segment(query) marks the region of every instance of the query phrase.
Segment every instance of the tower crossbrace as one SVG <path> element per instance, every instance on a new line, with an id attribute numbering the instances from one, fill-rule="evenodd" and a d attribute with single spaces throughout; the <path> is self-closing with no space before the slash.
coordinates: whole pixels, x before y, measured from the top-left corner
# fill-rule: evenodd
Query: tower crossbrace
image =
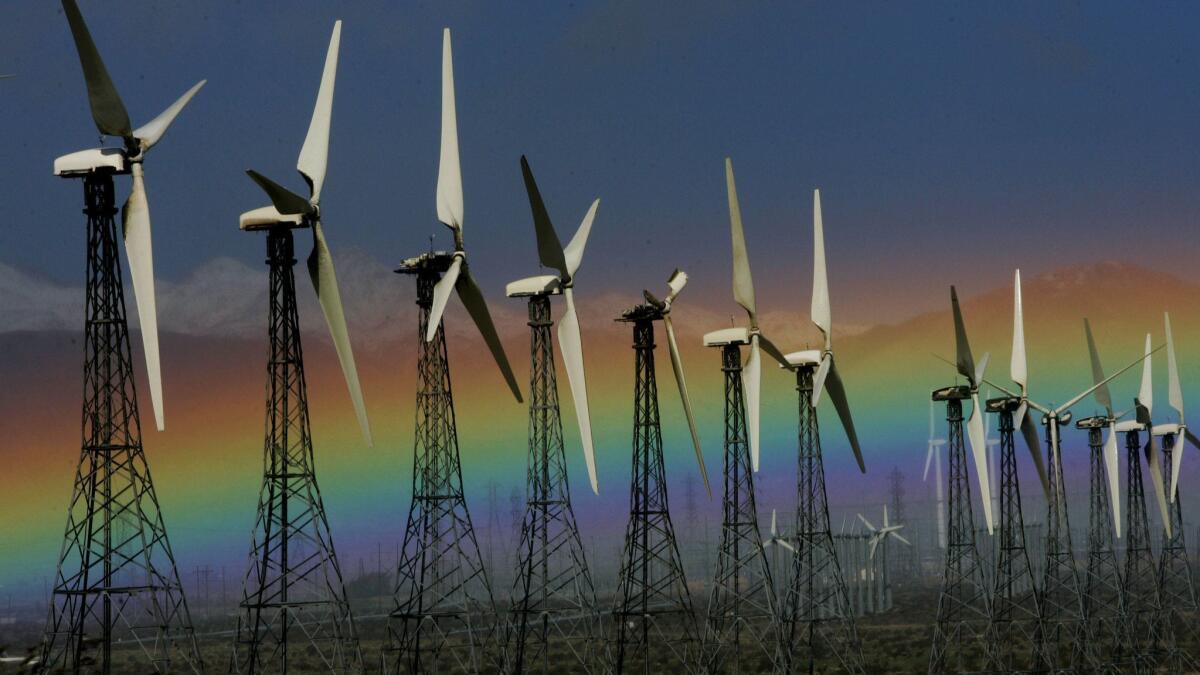
<path id="1" fill-rule="evenodd" d="M 546 294 L 529 295 L 528 305 L 531 347 L 529 422 L 529 444 L 526 486 L 526 502 L 519 541 L 516 572 L 506 639 L 507 671 L 512 673 L 555 672 L 567 666 L 563 661 L 570 661 L 587 673 L 596 670 L 603 661 L 601 623 L 594 587 L 571 502 L 554 363 L 550 297 Z"/>
<path id="2" fill-rule="evenodd" d="M 99 168 L 83 177 L 87 226 L 82 443 L 37 669 L 41 672 L 112 674 L 115 661 L 130 659 L 155 672 L 204 672 L 204 667 L 142 443 L 115 223 L 113 172 Z"/>
<path id="3" fill-rule="evenodd" d="M 771 571 L 768 565 L 758 524 L 753 475 L 747 432 L 740 344 L 721 345 L 725 400 L 724 431 L 723 512 L 720 548 L 718 552 L 716 575 L 710 592 L 704 636 L 704 655 L 707 673 L 767 672 L 771 669 L 778 644 L 777 603 Z"/>
<path id="4" fill-rule="evenodd" d="M 635 372 L 633 442 L 630 511 L 613 613 L 613 625 L 609 631 L 611 667 L 614 673 L 641 672 L 702 672 L 700 637 L 672 523 L 669 513 L 654 358 L 654 321 L 662 317 L 652 306 L 641 305 L 626 313 L 621 320 L 632 322 Z"/>
<path id="5" fill-rule="evenodd" d="M 432 253 L 405 261 L 399 272 L 416 276 L 419 313 L 416 419 L 411 503 L 398 568 L 394 607 L 388 619 L 386 643 L 381 656 L 384 673 L 458 673 L 497 672 L 503 665 L 495 601 L 464 496 L 462 473 L 444 327 L 439 323 L 432 340 L 425 340 L 433 299 L 433 288 L 452 260 L 450 254 Z"/>
<path id="6" fill-rule="evenodd" d="M 291 227 L 280 225 L 267 231 L 269 279 L 267 390 L 263 477 L 229 673 L 284 673 L 310 669 L 347 674 L 363 672 L 362 655 L 316 474 L 294 276 L 294 239 Z"/>
<path id="7" fill-rule="evenodd" d="M 817 411 L 812 405 L 815 364 L 796 367 L 799 414 L 796 543 L 796 551 L 784 602 L 776 664 L 776 673 L 827 672 L 837 670 L 852 673 L 865 673 L 861 644 L 829 524 L 829 514 Z"/>

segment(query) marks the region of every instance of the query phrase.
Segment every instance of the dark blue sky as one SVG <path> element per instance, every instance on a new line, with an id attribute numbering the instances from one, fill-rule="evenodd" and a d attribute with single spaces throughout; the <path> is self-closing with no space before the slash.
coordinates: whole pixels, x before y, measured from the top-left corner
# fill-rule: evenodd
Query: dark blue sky
<path id="1" fill-rule="evenodd" d="M 477 275 L 495 296 L 505 281 L 536 272 L 536 255 L 517 158 L 528 155 L 563 238 L 569 237 L 592 197 L 603 198 L 581 282 L 635 293 L 683 265 L 701 288 L 728 294 L 728 241 L 722 157 L 734 158 L 760 294 L 801 311 L 808 307 L 810 189 L 823 189 L 834 287 L 858 292 L 845 313 L 858 322 L 944 305 L 944 286 L 955 281 L 967 292 L 1006 283 L 1014 265 L 1036 272 L 1068 263 L 1112 259 L 1171 266 L 1189 279 L 1200 207 L 1200 47 L 1195 37 L 1200 5 L 1092 3 L 698 3 L 686 10 L 660 2 L 556 3 L 443 3 L 81 2 L 81 7 L 136 125 L 148 120 L 199 78 L 210 81 L 147 161 L 158 276 L 174 280 L 214 256 L 261 262 L 264 242 L 237 230 L 237 213 L 267 202 L 242 171 L 251 166 L 300 191 L 294 164 L 307 127 L 333 19 L 345 20 L 333 123 L 331 163 L 322 202 L 334 252 L 356 246 L 388 262 L 450 239 L 436 220 L 434 196 L 438 154 L 440 27 L 453 29 L 468 246 Z M 0 23 L 0 71 L 19 75 L 0 82 L 0 114 L 6 122 L 0 176 L 6 206 L 0 260 L 63 282 L 79 282 L 84 254 L 80 187 L 50 176 L 54 156 L 96 144 L 82 77 L 65 19 L 56 1 L 6 3 Z"/>

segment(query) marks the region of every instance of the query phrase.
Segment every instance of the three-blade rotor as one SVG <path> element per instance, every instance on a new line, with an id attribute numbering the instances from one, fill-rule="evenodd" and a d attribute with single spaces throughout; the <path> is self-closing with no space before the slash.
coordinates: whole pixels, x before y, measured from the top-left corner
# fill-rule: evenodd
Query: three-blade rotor
<path id="1" fill-rule="evenodd" d="M 983 416 L 978 390 L 984 378 L 989 357 L 987 352 L 976 366 L 970 347 L 955 287 L 951 285 L 951 298 L 956 340 L 956 366 L 958 373 L 968 381 L 973 409 L 967 423 L 968 439 L 972 451 L 984 514 L 989 533 L 993 532 L 993 515 Z"/>
<path id="2" fill-rule="evenodd" d="M 865 463 L 854 425 L 843 382 L 838 372 L 832 349 L 832 325 L 825 252 L 823 220 L 820 193 L 819 189 L 813 191 L 813 223 L 814 249 L 813 282 L 810 318 L 824 336 L 824 346 L 820 363 L 814 376 L 811 403 L 813 408 L 817 407 L 823 391 L 828 393 L 845 431 L 861 472 L 866 473 Z"/>
<path id="3" fill-rule="evenodd" d="M 121 138 L 132 177 L 132 190 L 122 209 L 123 233 L 144 347 L 153 410 L 157 429 L 161 432 L 165 427 L 153 260 L 152 231 L 143 164 L 147 151 L 161 139 L 176 117 L 206 82 L 202 80 L 194 85 L 165 110 L 145 125 L 132 130 L 129 115 L 108 72 L 75 0 L 61 0 L 69 24 L 85 78 L 91 112 L 97 128 L 102 135 Z"/>
<path id="4" fill-rule="evenodd" d="M 453 232 L 455 248 L 450 266 L 435 286 L 425 337 L 426 342 L 433 340 L 439 327 L 452 290 L 456 292 L 481 334 L 517 402 L 523 401 L 520 390 L 495 327 L 482 292 L 471 274 L 467 264 L 463 236 L 464 199 L 458 139 L 452 53 L 450 31 L 445 27 L 443 35 L 441 142 L 436 196 L 438 219 Z"/>
<path id="5" fill-rule="evenodd" d="M 688 276 L 683 270 L 676 269 L 668 280 L 669 291 L 666 297 L 660 300 L 647 290 L 642 291 L 646 301 L 660 311 L 667 334 L 670 359 L 693 444 L 702 479 L 710 498 L 712 493 L 688 392 L 676 335 L 673 325 L 671 315 L 674 300 L 687 284 Z"/>
<path id="6" fill-rule="evenodd" d="M 758 324 L 754 289 L 731 159 L 726 157 L 725 164 L 728 203 L 731 227 L 733 274 L 733 291 L 736 302 L 746 311 L 749 321 L 749 354 L 742 368 L 743 389 L 745 394 L 748 436 L 752 469 L 758 472 L 760 461 L 760 431 L 762 366 L 761 353 L 763 349 L 785 368 L 791 367 L 784 355 L 762 332 Z"/>
<path id="7" fill-rule="evenodd" d="M 521 156 L 521 165 L 523 176 L 531 207 L 541 264 L 559 271 L 559 283 L 565 299 L 566 310 L 558 326 L 557 335 L 572 394 L 590 483 L 594 493 L 598 494 L 598 484 L 587 392 L 581 334 L 574 296 L 574 281 L 599 204 L 599 198 L 593 202 L 568 246 L 564 249 L 553 226 L 526 158 Z"/>
<path id="8" fill-rule="evenodd" d="M 309 128 L 297 162 L 297 169 L 308 186 L 310 195 L 307 199 L 253 170 L 246 171 L 248 175 L 267 194 L 280 217 L 299 214 L 312 229 L 314 242 L 306 266 L 329 330 L 363 437 L 369 447 L 373 442 L 352 347 L 349 338 L 344 309 L 336 276 L 333 259 L 323 228 L 323 218 L 319 203 L 328 163 L 332 108 L 342 25 L 340 20 L 334 23 L 320 85 Z"/>

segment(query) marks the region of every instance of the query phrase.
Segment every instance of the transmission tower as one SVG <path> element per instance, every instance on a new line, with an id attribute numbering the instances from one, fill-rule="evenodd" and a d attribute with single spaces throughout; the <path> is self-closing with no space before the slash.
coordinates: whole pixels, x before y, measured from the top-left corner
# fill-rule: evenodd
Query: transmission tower
<path id="1" fill-rule="evenodd" d="M 817 412 L 812 405 L 813 379 L 818 363 L 814 360 L 807 360 L 795 366 L 799 404 L 797 518 L 795 535 L 796 549 L 790 581 L 784 603 L 779 649 L 776 658 L 776 671 L 780 673 L 809 672 L 837 669 L 852 673 L 865 672 L 860 641 L 830 529 L 825 478 Z"/>
<path id="2" fill-rule="evenodd" d="M 1105 672 L 1118 671 L 1129 656 L 1128 634 L 1124 607 L 1123 586 L 1114 546 L 1111 500 L 1104 467 L 1102 430 L 1110 425 L 1110 420 L 1104 417 L 1091 417 L 1077 421 L 1076 428 L 1087 429 L 1090 454 L 1090 495 L 1089 504 L 1088 559 L 1083 590 L 1084 600 L 1084 612 L 1096 649 L 1096 657 Z"/>
<path id="3" fill-rule="evenodd" d="M 46 672 L 113 672 L 116 643 L 128 643 L 130 652 L 146 656 L 156 671 L 204 672 L 184 594 L 142 444 L 115 224 L 113 170 L 101 168 L 83 174 L 87 236 L 82 444 L 69 510 L 63 545 L 60 552 L 39 665 Z"/>
<path id="4" fill-rule="evenodd" d="M 976 671 L 980 669 L 987 653 L 987 630 L 990 623 L 990 605 L 984 579 L 983 565 L 977 548 L 963 434 L 962 400 L 970 398 L 970 387 L 956 386 L 933 392 L 933 400 L 947 402 L 949 471 L 947 499 L 948 515 L 946 562 L 929 666 L 929 673 Z"/>
<path id="5" fill-rule="evenodd" d="M 614 673 L 676 671 L 695 672 L 701 669 L 700 644 L 694 611 L 669 513 L 662 445 L 654 355 L 654 321 L 664 318 L 662 310 L 652 305 L 640 305 L 625 312 L 619 320 L 633 324 L 633 346 L 635 353 L 634 429 L 630 513 L 616 595 L 611 659 Z"/>
<path id="6" fill-rule="evenodd" d="M 993 584 L 991 621 L 988 634 L 990 670 L 1009 672 L 1036 669 L 1038 665 L 1033 660 L 1040 618 L 1038 597 L 1026 544 L 1014 438 L 1014 415 L 1021 403 L 1021 398 L 1007 397 L 987 401 L 987 411 L 998 414 L 1000 460 L 998 497 L 999 515 L 997 551 Z"/>
<path id="7" fill-rule="evenodd" d="M 419 313 L 416 417 L 412 498 L 397 576 L 396 604 L 388 619 L 387 642 L 382 655 L 384 673 L 477 672 L 497 667 L 502 660 L 497 651 L 494 598 L 464 497 L 461 467 L 444 327 L 439 321 L 432 340 L 425 340 L 433 301 L 433 287 L 452 264 L 452 254 L 436 252 L 405 260 L 397 272 L 416 276 Z"/>
<path id="8" fill-rule="evenodd" d="M 528 295 L 529 325 L 531 329 L 531 362 L 529 420 L 529 447 L 526 503 L 518 553 L 507 648 L 508 670 L 514 673 L 555 671 L 566 666 L 564 661 L 575 661 L 586 673 L 599 662 L 600 620 L 594 587 L 570 499 L 555 371 L 550 297 L 546 292 Z M 551 651 L 565 646 L 568 657 Z"/>
<path id="9" fill-rule="evenodd" d="M 1126 547 L 1124 574 L 1124 604 L 1128 625 L 1131 662 L 1127 667 L 1138 672 L 1150 672 L 1161 663 L 1169 648 L 1163 629 L 1162 608 L 1156 564 L 1151 550 L 1150 535 L 1141 467 L 1141 446 L 1137 427 L 1126 431 L 1127 468 Z"/>
<path id="10" fill-rule="evenodd" d="M 1039 662 L 1050 669 L 1092 669 L 1096 667 L 1095 644 L 1090 635 L 1084 612 L 1083 591 L 1073 553 L 1061 454 L 1059 440 L 1054 430 L 1047 430 L 1047 475 L 1050 491 L 1047 500 L 1045 559 L 1041 594 L 1042 626 L 1037 642 Z M 1069 425 L 1070 413 L 1058 416 L 1059 429 Z M 1047 417 L 1042 421 L 1049 426 L 1051 420 Z"/>
<path id="11" fill-rule="evenodd" d="M 707 673 L 767 672 L 771 667 L 773 654 L 779 642 L 776 622 L 777 600 L 758 525 L 752 466 L 747 432 L 740 347 L 748 342 L 739 339 L 711 340 L 706 336 L 706 345 L 721 348 L 725 398 L 724 430 L 724 487 L 722 527 L 716 574 L 710 594 L 704 640 Z"/>
<path id="12" fill-rule="evenodd" d="M 1197 631 L 1195 622 L 1198 610 L 1194 584 L 1184 536 L 1184 528 L 1180 496 L 1177 492 L 1169 506 L 1171 521 L 1170 533 L 1164 531 L 1158 571 L 1158 586 L 1160 590 L 1164 616 L 1161 629 L 1171 635 L 1171 651 L 1168 657 L 1168 667 L 1174 672 L 1200 672 L 1200 666 L 1184 647 L 1186 643 L 1197 644 Z M 1171 467 L 1176 443 L 1182 444 L 1184 440 L 1182 434 L 1167 434 L 1162 440 L 1165 467 Z M 1170 472 L 1164 471 L 1164 491 L 1170 495 Z"/>
<path id="13" fill-rule="evenodd" d="M 890 502 L 890 507 L 893 515 L 891 520 L 897 524 L 908 525 L 906 514 L 905 491 L 905 476 L 898 466 L 894 466 L 888 475 Z M 912 578 L 917 575 L 917 560 L 915 548 L 908 546 L 900 549 L 898 554 L 893 557 L 889 555 L 890 579 L 901 579 Z"/>
<path id="14" fill-rule="evenodd" d="M 314 652 L 321 669 L 336 673 L 362 673 L 362 656 L 315 473 L 293 267 L 295 263 L 292 229 L 284 224 L 269 228 L 267 240 L 269 275 L 269 343 L 264 474 L 230 668 L 231 673 L 287 672 L 304 667 L 305 660 Z"/>

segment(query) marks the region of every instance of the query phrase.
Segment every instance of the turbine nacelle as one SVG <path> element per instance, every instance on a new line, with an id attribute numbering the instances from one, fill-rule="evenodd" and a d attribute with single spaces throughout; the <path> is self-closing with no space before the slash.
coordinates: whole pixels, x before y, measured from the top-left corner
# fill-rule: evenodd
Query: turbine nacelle
<path id="1" fill-rule="evenodd" d="M 118 175 L 131 173 L 126 154 L 123 150 L 118 148 L 103 147 L 74 152 L 54 159 L 53 172 L 55 176 L 68 177 L 76 177 L 103 170 L 108 170 Z"/>
<path id="2" fill-rule="evenodd" d="M 280 226 L 286 226 L 294 228 L 307 227 L 303 214 L 283 215 L 274 206 L 269 205 L 242 213 L 239 217 L 239 228 L 244 231 L 267 230 Z"/>
<path id="3" fill-rule="evenodd" d="M 713 347 L 731 345 L 742 345 L 749 344 L 751 339 L 751 331 L 744 327 L 734 327 L 706 333 L 703 337 L 703 345 L 709 347 Z"/>
<path id="4" fill-rule="evenodd" d="M 789 365 L 793 370 L 805 367 L 814 367 L 819 365 L 824 355 L 823 350 L 803 350 L 785 354 L 785 358 Z"/>
<path id="5" fill-rule="evenodd" d="M 563 285 L 556 275 L 539 275 L 510 282 L 506 287 L 506 296 L 511 297 L 526 297 L 540 295 L 557 295 L 563 293 Z"/>

